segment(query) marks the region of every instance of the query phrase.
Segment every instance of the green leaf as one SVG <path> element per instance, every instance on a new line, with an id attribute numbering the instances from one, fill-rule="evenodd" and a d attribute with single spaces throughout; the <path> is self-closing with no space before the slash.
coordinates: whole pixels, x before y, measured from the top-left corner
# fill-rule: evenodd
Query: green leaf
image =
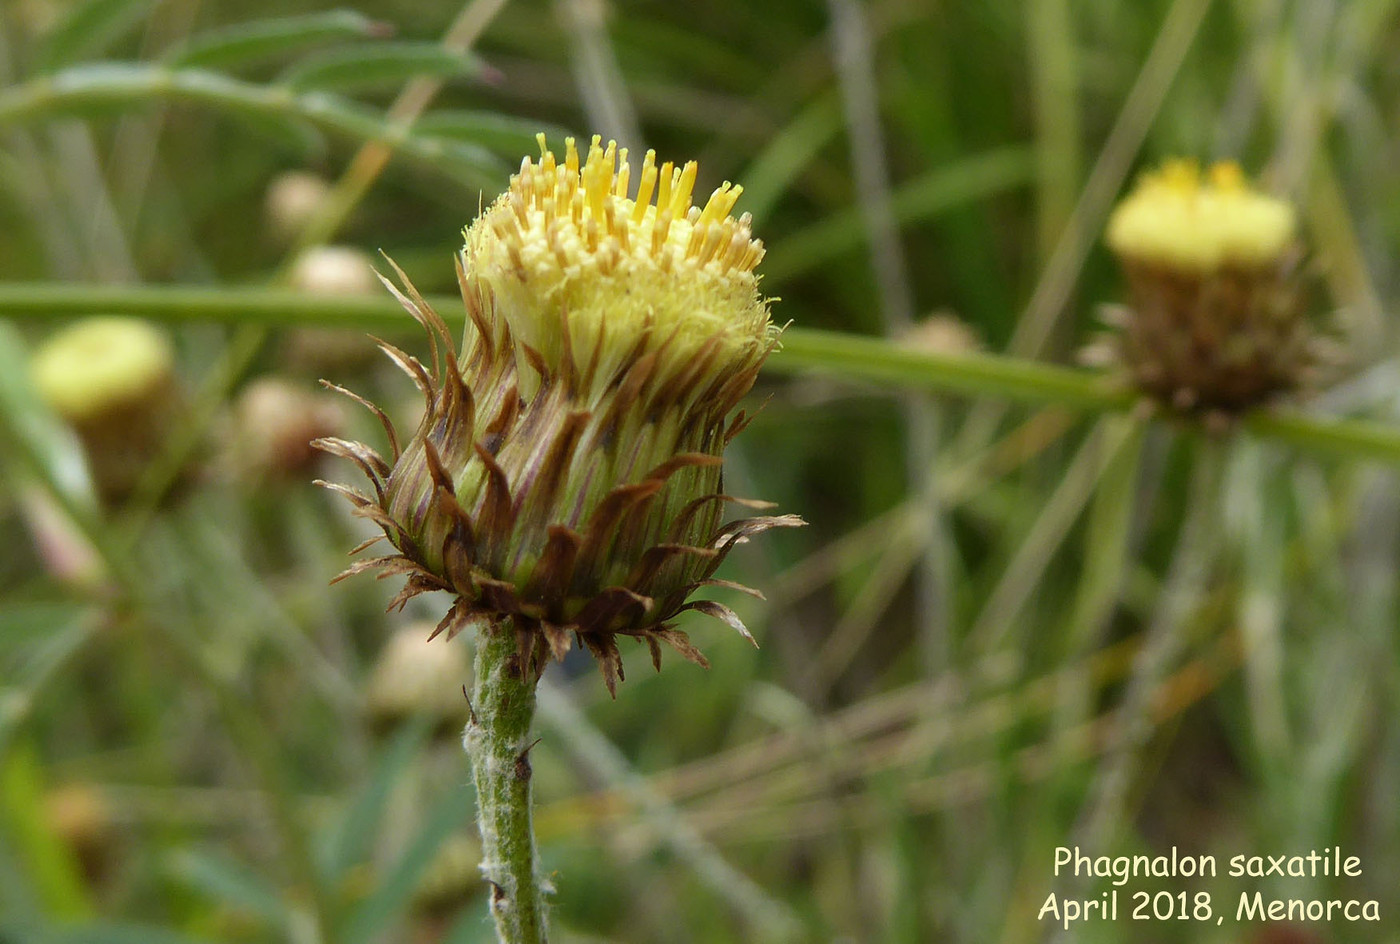
<path id="1" fill-rule="evenodd" d="M 37 601 L 11 600 L 0 606 L 0 666 L 5 669 L 0 675 L 6 682 L 21 681 L 25 673 L 12 672 L 6 655 L 16 649 L 21 650 L 33 645 L 41 645 L 57 633 L 95 612 L 92 608 L 67 600 L 41 600 Z"/>
<path id="2" fill-rule="evenodd" d="M 184 44 L 168 52 L 163 58 L 169 64 L 179 66 L 223 67 L 241 66 L 294 52 L 318 44 L 387 34 L 392 28 L 352 10 L 336 10 L 327 12 L 241 23 L 197 35 Z"/>
<path id="3" fill-rule="evenodd" d="M 559 142 L 567 136 L 582 137 L 559 126 L 497 113 L 480 111 L 434 111 L 415 122 L 413 129 L 416 134 L 459 141 L 472 142 L 499 152 L 519 157 L 537 148 L 536 135 L 543 132 L 550 141 Z"/>
<path id="4" fill-rule="evenodd" d="M 329 147 L 326 135 L 310 122 L 297 116 L 264 111 L 232 108 L 224 113 L 254 135 L 267 141 L 269 145 L 304 162 L 317 162 L 327 154 Z"/>
<path id="5" fill-rule="evenodd" d="M 214 854 L 192 849 L 176 852 L 169 860 L 170 873 L 179 881 L 239 911 L 255 915 L 274 928 L 286 928 L 289 924 L 293 915 L 274 887 L 265 882 L 262 877 L 238 863 Z"/>
<path id="6" fill-rule="evenodd" d="M 424 719 L 418 719 L 398 732 L 385 750 L 368 784 L 334 829 L 324 834 L 318 857 L 322 874 L 333 883 L 348 870 L 366 859 L 393 788 L 418 753 L 428 733 L 429 725 Z"/>
<path id="7" fill-rule="evenodd" d="M 0 126 L 45 120 L 59 114 L 167 100 L 189 102 L 231 111 L 306 121 L 317 127 L 352 139 L 383 141 L 400 153 L 424 162 L 472 190 L 489 190 L 499 186 L 506 168 L 493 154 L 471 144 L 408 134 L 402 126 L 390 124 L 381 113 L 328 91 L 315 90 L 299 93 L 289 87 L 260 85 L 207 69 L 171 69 L 163 64 L 135 63 L 93 63 L 67 69 L 44 80 L 33 80 L 0 91 Z"/>
<path id="8" fill-rule="evenodd" d="M 419 883 L 446 837 L 465 826 L 475 806 L 474 792 L 464 785 L 451 790 L 429 812 L 419 832 L 373 894 L 356 909 L 349 918 L 340 939 L 345 944 L 365 944 L 376 939 L 407 911 Z"/>
<path id="9" fill-rule="evenodd" d="M 5 645 L 0 651 L 0 678 L 6 680 L 0 686 L 0 756 L 4 755 L 12 735 L 30 711 L 38 692 L 72 656 L 78 652 L 96 629 L 98 611 L 69 603 L 15 604 L 0 610 L 0 639 Z"/>
<path id="10" fill-rule="evenodd" d="M 910 225 L 1026 185 L 1032 178 L 1033 165 L 1030 153 L 1022 147 L 1005 147 L 951 162 L 896 188 L 891 196 L 894 212 L 901 225 Z M 826 220 L 774 241 L 763 263 L 765 287 L 790 280 L 819 267 L 834 258 L 860 247 L 867 237 L 858 208 L 852 207 L 832 215 Z"/>
<path id="11" fill-rule="evenodd" d="M 297 90 L 360 88 L 400 83 L 419 76 L 450 78 L 478 75 L 485 66 L 475 54 L 452 51 L 437 43 L 397 42 L 362 44 L 330 50 L 309 57 L 287 69 L 281 77 L 283 84 Z"/>
<path id="12" fill-rule="evenodd" d="M 41 72 L 48 72 L 101 52 L 134 28 L 148 15 L 152 0 L 87 0 L 44 38 L 36 55 L 37 70 Z"/>
<path id="13" fill-rule="evenodd" d="M 173 932 L 150 926 L 121 923 L 96 923 L 76 927 L 66 926 L 60 929 L 42 930 L 26 928 L 21 932 L 16 930 L 16 941 L 22 941 L 26 944 L 206 944 L 205 939 L 192 938 Z"/>
<path id="14" fill-rule="evenodd" d="M 0 762 L 0 796 L 4 796 L 4 804 L 0 806 L 0 822 L 47 913 L 59 919 L 82 919 L 91 916 L 93 910 L 88 891 L 72 848 L 55 835 L 49 827 L 44 811 L 46 785 L 43 765 L 37 750 L 28 742 L 19 742 Z"/>

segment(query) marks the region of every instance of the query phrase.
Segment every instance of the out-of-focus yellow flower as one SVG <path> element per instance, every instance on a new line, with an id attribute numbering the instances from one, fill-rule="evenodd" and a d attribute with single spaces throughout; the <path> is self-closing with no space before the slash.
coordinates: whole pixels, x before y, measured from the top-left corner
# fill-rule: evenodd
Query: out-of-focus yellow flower
<path id="1" fill-rule="evenodd" d="M 1131 305 L 1108 315 L 1118 331 L 1110 340 L 1106 358 L 1127 368 L 1139 389 L 1178 410 L 1229 413 L 1252 407 L 1304 385 L 1317 357 L 1311 328 L 1303 312 L 1303 293 L 1297 267 L 1302 257 L 1295 210 L 1288 202 L 1255 190 L 1235 163 L 1217 163 L 1203 174 L 1193 161 L 1174 160 L 1143 176 L 1134 190 L 1115 208 L 1108 222 L 1106 241 L 1122 263 L 1129 285 Z"/>
<path id="2" fill-rule="evenodd" d="M 1252 188 L 1235 162 L 1216 163 L 1203 175 L 1195 162 L 1179 159 L 1166 162 L 1160 170 L 1143 175 L 1136 188 L 1114 209 L 1107 226 L 1106 242 L 1118 255 L 1144 263 L 1200 274 L 1231 267 L 1254 268 L 1274 264 L 1295 240 L 1297 223 L 1293 205 Z"/>
<path id="3" fill-rule="evenodd" d="M 80 321 L 53 334 L 36 352 L 31 363 L 31 373 L 38 392 L 53 410 L 72 423 L 85 423 L 160 393 L 169 384 L 174 368 L 174 352 L 167 335 L 142 320 L 123 317 L 97 317 Z"/>
<path id="4" fill-rule="evenodd" d="M 167 334 L 155 326 L 135 318 L 106 316 L 83 319 L 53 334 L 36 350 L 30 364 L 31 377 L 42 399 L 75 429 L 83 443 L 96 488 L 104 499 L 114 504 L 126 498 L 179 420 L 184 404 L 176 377 L 174 348 Z"/>

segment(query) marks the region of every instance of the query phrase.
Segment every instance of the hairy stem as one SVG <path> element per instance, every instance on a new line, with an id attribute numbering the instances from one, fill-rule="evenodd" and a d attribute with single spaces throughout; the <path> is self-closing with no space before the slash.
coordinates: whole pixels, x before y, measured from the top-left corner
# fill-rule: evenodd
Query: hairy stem
<path id="1" fill-rule="evenodd" d="M 470 758 L 478 800 L 478 820 L 483 852 L 481 871 L 491 887 L 491 910 L 502 944 L 542 944 L 546 939 L 543 899 L 544 886 L 537 874 L 535 844 L 532 821 L 531 768 L 528 756 L 532 744 L 529 737 L 536 706 L 536 679 L 526 676 L 517 655 L 515 635 L 509 622 L 494 623 L 478 622 L 472 716 L 464 734 L 464 746 Z"/>

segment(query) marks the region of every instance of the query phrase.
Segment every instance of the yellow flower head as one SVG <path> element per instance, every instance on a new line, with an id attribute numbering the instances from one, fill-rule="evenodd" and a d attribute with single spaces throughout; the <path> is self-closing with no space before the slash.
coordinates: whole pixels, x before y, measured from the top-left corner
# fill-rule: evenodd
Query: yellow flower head
<path id="1" fill-rule="evenodd" d="M 84 319 L 53 333 L 35 352 L 29 364 L 31 380 L 42 399 L 75 430 L 84 447 L 93 483 L 101 499 L 115 504 L 127 498 L 163 445 L 182 411 L 183 400 L 176 374 L 174 348 L 167 333 L 149 323 L 130 317 L 103 316 Z"/>
<path id="2" fill-rule="evenodd" d="M 1174 160 L 1147 174 L 1111 214 L 1105 238 L 1122 265 L 1132 304 L 1112 315 L 1114 359 L 1125 366 L 1141 391 L 1179 411 L 1228 416 L 1304 386 L 1316 356 L 1298 266 L 1302 257 L 1295 212 L 1291 204 L 1253 189 L 1235 163 L 1216 163 L 1203 174 L 1193 161 Z"/>
<path id="3" fill-rule="evenodd" d="M 167 386 L 174 370 L 174 352 L 166 335 L 144 321 L 123 317 L 99 317 L 83 320 L 56 333 L 37 351 L 31 363 L 31 376 L 41 396 L 54 410 L 70 422 L 83 423 L 143 400 Z"/>
<path id="4" fill-rule="evenodd" d="M 658 353 L 660 374 L 679 372 L 707 347 L 718 347 L 714 360 L 733 372 L 759 365 L 772 348 L 774 329 L 754 271 L 764 252 L 761 242 L 752 238 L 749 215 L 729 215 L 743 188 L 724 182 L 701 208 L 691 203 L 698 165 L 656 164 L 655 151 L 647 151 L 632 191 L 633 170 L 626 150 L 596 136 L 582 161 L 572 138 L 566 139 L 564 161 L 558 161 L 540 134 L 540 162 L 525 158 L 506 192 L 465 232 L 462 269 L 493 296 L 497 311 L 519 344 L 537 351 L 551 370 L 570 358 L 580 367 L 582 392 L 595 397 L 626 360 L 635 356 L 638 340 Z"/>
<path id="5" fill-rule="evenodd" d="M 1107 224 L 1107 243 L 1115 253 L 1135 261 L 1201 275 L 1227 268 L 1260 268 L 1276 262 L 1293 242 L 1296 234 L 1296 214 L 1291 204 L 1253 189 L 1235 162 L 1216 163 L 1203 175 L 1195 162 L 1181 159 L 1166 162 L 1160 170 L 1144 174 L 1135 189 L 1114 210 Z"/>
<path id="6" fill-rule="evenodd" d="M 722 490 L 722 451 L 748 420 L 738 407 L 778 340 L 754 270 L 764 250 L 751 235 L 749 217 L 729 215 L 742 189 L 725 182 L 701 208 L 691 205 L 697 165 L 657 165 L 652 151 L 643 160 L 634 195 L 628 153 L 596 138 L 582 161 L 570 138 L 561 163 L 541 139 L 541 160 L 525 159 L 506 191 L 468 228 L 458 262 L 460 284 L 469 322 L 460 355 L 442 320 L 409 285 L 398 299 L 429 332 L 431 361 L 427 366 L 394 347 L 384 349 L 419 385 L 427 402 L 423 421 L 403 447 L 391 428 L 389 461 L 362 444 L 322 439 L 321 448 L 359 463 L 376 494 L 347 493 L 361 514 L 377 522 L 399 553 L 358 563 L 347 573 L 373 567 L 409 577 L 397 603 L 428 590 L 448 590 L 458 598 L 438 628 L 450 636 L 470 624 L 514 627 L 522 674 L 538 672 L 547 656 L 561 657 L 575 639 L 597 656 L 610 691 L 623 676 L 617 637 L 644 638 L 658 666 L 662 642 L 702 665 L 704 660 L 672 621 L 687 608 L 705 612 L 743 631 L 738 617 L 716 601 L 692 600 L 734 546 L 761 530 L 802 524 L 795 516 L 758 517 L 724 523 L 724 507 L 737 501 Z"/>

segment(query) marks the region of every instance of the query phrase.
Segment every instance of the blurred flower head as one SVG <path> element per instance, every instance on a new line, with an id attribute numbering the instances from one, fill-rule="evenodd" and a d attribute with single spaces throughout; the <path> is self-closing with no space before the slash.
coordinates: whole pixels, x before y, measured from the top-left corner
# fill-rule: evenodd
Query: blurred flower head
<path id="1" fill-rule="evenodd" d="M 340 434 L 346 422 L 342 402 L 321 391 L 305 389 L 288 379 L 276 376 L 265 376 L 253 380 L 242 390 L 234 404 L 231 433 L 225 463 L 235 475 L 253 483 L 264 483 L 272 481 L 305 480 L 305 475 L 324 457 L 310 445 L 314 439 Z"/>
<path id="2" fill-rule="evenodd" d="M 293 170 L 282 173 L 271 182 L 266 195 L 266 211 L 270 226 L 281 239 L 293 239 L 325 208 L 331 194 L 331 185 L 320 176 L 303 170 Z"/>
<path id="3" fill-rule="evenodd" d="M 141 319 L 105 316 L 84 319 L 55 332 L 35 351 L 29 367 L 36 390 L 53 411 L 72 426 L 82 441 L 96 489 L 107 502 L 116 504 L 128 496 L 180 418 L 183 402 L 175 371 L 175 351 L 167 333 Z"/>
<path id="4" fill-rule="evenodd" d="M 174 367 L 174 351 L 166 334 L 143 320 L 123 317 L 96 317 L 79 321 L 51 335 L 35 353 L 31 363 L 31 373 L 39 393 L 53 410 L 65 419 L 78 425 L 143 402 L 170 382 Z"/>
<path id="5" fill-rule="evenodd" d="M 312 247 L 298 255 L 289 274 L 289 284 L 295 289 L 312 294 L 329 295 L 367 295 L 376 292 L 378 287 L 370 257 L 362 250 L 349 246 L 333 245 Z"/>
<path id="6" fill-rule="evenodd" d="M 450 646 L 445 653 L 438 647 L 430 646 L 425 637 L 432 628 L 416 625 L 398 631 L 389 638 L 376 659 L 366 689 L 365 703 L 369 719 L 376 728 L 389 730 L 415 716 L 427 716 L 445 733 L 451 731 L 457 736 L 470 713 L 461 689 L 462 681 L 470 677 L 471 669 L 465 650 L 459 645 Z"/>
<path id="7" fill-rule="evenodd" d="M 1142 391 L 1175 409 L 1220 414 L 1247 409 L 1305 385 L 1318 354 L 1304 309 L 1296 212 L 1290 203 L 1256 190 L 1235 163 L 1217 163 L 1204 172 L 1192 161 L 1174 160 L 1145 175 L 1114 210 L 1108 222 L 1105 241 L 1121 262 L 1129 285 L 1130 305 L 1107 311 L 1106 320 L 1117 329 L 1101 359 L 1121 364 Z"/>
<path id="8" fill-rule="evenodd" d="M 1106 237 L 1109 247 L 1119 256 L 1139 263 L 1206 275 L 1229 268 L 1244 269 L 1272 266 L 1288 250 L 1296 237 L 1296 214 L 1292 204 L 1254 189 L 1246 180 L 1240 167 L 1232 162 L 1216 163 L 1203 173 L 1195 162 L 1177 159 L 1143 175 L 1134 190 L 1116 206 L 1108 222 Z"/>

